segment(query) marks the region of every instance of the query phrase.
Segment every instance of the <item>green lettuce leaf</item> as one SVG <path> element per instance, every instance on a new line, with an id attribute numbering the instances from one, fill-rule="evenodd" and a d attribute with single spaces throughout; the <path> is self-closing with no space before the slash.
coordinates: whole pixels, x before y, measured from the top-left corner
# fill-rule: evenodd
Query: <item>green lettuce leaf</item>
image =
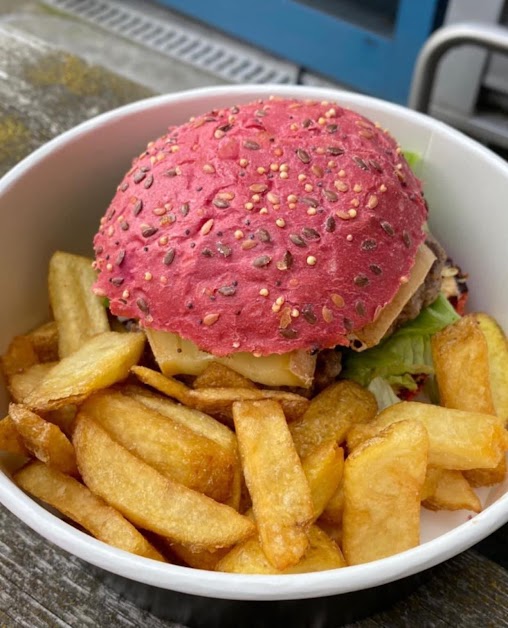
<path id="1" fill-rule="evenodd" d="M 460 318 L 448 301 L 443 295 L 439 295 L 436 301 L 422 311 L 416 319 L 407 323 L 399 329 L 395 333 L 375 347 L 360 353 L 349 350 L 345 352 L 343 376 L 353 380 L 364 386 L 368 386 L 375 377 L 382 377 L 391 385 L 397 388 L 406 388 L 410 390 L 416 390 L 417 386 L 411 375 L 422 374 L 433 374 L 433 368 L 430 341 L 432 335 Z"/>
<path id="2" fill-rule="evenodd" d="M 421 154 L 409 151 L 403 151 L 403 155 L 411 168 L 416 173 L 422 160 Z"/>

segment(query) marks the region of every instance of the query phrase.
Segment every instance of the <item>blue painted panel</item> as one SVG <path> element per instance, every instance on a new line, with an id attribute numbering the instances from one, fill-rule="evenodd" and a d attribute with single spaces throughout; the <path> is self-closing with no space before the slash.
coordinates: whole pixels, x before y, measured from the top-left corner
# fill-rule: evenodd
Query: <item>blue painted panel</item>
<path id="1" fill-rule="evenodd" d="M 392 36 L 383 36 L 329 14 L 292 0 L 258 0 L 254 2 L 238 0 L 159 0 L 159 2 L 202 21 L 304 67 L 335 79 L 357 90 L 402 103 L 406 101 L 414 62 L 419 49 L 432 30 L 441 0 L 400 0 L 396 24 Z"/>

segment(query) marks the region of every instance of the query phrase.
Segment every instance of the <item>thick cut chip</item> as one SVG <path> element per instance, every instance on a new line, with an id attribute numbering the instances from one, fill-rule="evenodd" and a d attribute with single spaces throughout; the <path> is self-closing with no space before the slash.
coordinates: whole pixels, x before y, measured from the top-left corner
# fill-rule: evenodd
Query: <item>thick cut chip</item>
<path id="1" fill-rule="evenodd" d="M 508 424 L 508 341 L 503 331 L 496 321 L 489 316 L 483 313 L 478 313 L 476 318 L 487 342 L 490 371 L 491 390 L 496 414 Z"/>
<path id="2" fill-rule="evenodd" d="M 342 526 L 342 519 L 337 523 L 326 520 L 320 518 L 316 524 L 327 534 L 329 538 L 333 540 L 337 545 L 340 549 L 342 546 L 342 535 L 343 531 Z"/>
<path id="3" fill-rule="evenodd" d="M 193 385 L 195 389 L 206 388 L 257 388 L 252 381 L 228 367 L 218 362 L 211 362 L 205 369 L 195 380 Z"/>
<path id="4" fill-rule="evenodd" d="M 298 452 L 301 457 L 305 457 L 323 442 L 333 440 L 340 444 L 344 441 L 348 430 L 354 424 L 367 422 L 373 419 L 377 412 L 377 403 L 373 394 L 369 391 L 352 381 L 343 380 L 335 383 L 326 388 L 313 399 L 302 417 L 290 425 L 290 430 Z"/>
<path id="5" fill-rule="evenodd" d="M 350 454 L 345 462 L 344 477 L 343 550 L 348 565 L 355 565 L 380 559 L 406 550 L 418 545 L 420 536 L 420 496 L 425 477 L 428 457 L 428 439 L 425 427 L 417 421 L 403 421 L 391 426 Z"/>
<path id="6" fill-rule="evenodd" d="M 130 369 L 139 359 L 143 350 L 145 338 L 142 333 L 133 333 L 123 334 L 115 332 L 106 332 L 91 338 L 74 353 L 63 359 L 54 367 L 50 371 L 35 390 L 26 399 L 25 403 L 35 410 L 50 410 L 82 401 L 93 392 L 107 387 L 126 378 Z"/>
<path id="7" fill-rule="evenodd" d="M 56 321 L 51 321 L 38 327 L 27 334 L 29 339 L 38 358 L 39 362 L 43 363 L 56 361 L 59 359 L 58 344 L 58 327 Z"/>
<path id="8" fill-rule="evenodd" d="M 337 489 L 328 502 L 321 516 L 320 521 L 324 521 L 333 526 L 341 524 L 343 515 L 344 503 L 344 498 L 343 477 Z"/>
<path id="9" fill-rule="evenodd" d="M 30 367 L 39 362 L 38 357 L 28 336 L 16 336 L 10 343 L 5 354 L 1 357 L 0 364 L 2 372 L 8 382 L 13 375 L 21 373 Z"/>
<path id="10" fill-rule="evenodd" d="M 270 386 L 294 386 L 307 388 L 311 386 L 315 370 L 316 358 L 307 351 L 296 350 L 288 353 L 257 357 L 248 352 L 239 352 L 227 357 L 219 358 L 201 350 L 192 342 L 173 333 L 163 331 L 147 330 L 147 336 L 153 353 L 161 371 L 167 376 L 180 375 L 200 375 L 212 361 L 220 362 L 234 371 L 255 382 Z"/>
<path id="11" fill-rule="evenodd" d="M 432 496 L 436 491 L 439 482 L 441 477 L 447 470 L 441 469 L 436 467 L 428 466 L 426 472 L 425 478 L 420 497 L 421 501 L 425 500 Z"/>
<path id="12" fill-rule="evenodd" d="M 429 437 L 429 465 L 445 469 L 466 470 L 478 468 L 487 469 L 495 468 L 501 461 L 507 448 L 507 434 L 502 421 L 495 416 L 440 407 L 418 402 L 402 402 L 393 405 L 382 411 L 375 420 L 368 424 L 354 426 L 348 434 L 347 443 L 349 450 L 353 451 L 366 440 L 376 435 L 388 425 L 404 420 L 418 420 L 426 427 Z"/>
<path id="13" fill-rule="evenodd" d="M 24 456 L 30 456 L 30 451 L 26 448 L 14 422 L 10 416 L 7 416 L 0 421 L 0 451 L 1 451 Z"/>
<path id="14" fill-rule="evenodd" d="M 253 509 L 263 550 L 271 564 L 277 569 L 281 570 L 297 563 L 305 552 L 308 542 L 306 531 L 313 517 L 313 505 L 309 486 L 280 405 L 276 401 L 265 400 L 263 401 L 238 401 L 233 404 L 233 413 L 239 448 L 246 484 L 252 499 Z"/>
<path id="15" fill-rule="evenodd" d="M 136 526 L 156 533 L 181 543 L 191 545 L 198 549 L 213 549 L 230 546 L 247 538 L 256 531 L 254 524 L 233 509 L 167 478 L 112 439 L 98 424 L 81 412 L 77 418 L 73 437 L 79 469 L 85 483 L 92 491 L 118 510 Z"/>
<path id="16" fill-rule="evenodd" d="M 84 257 L 64 252 L 58 251 L 50 259 L 48 280 L 50 303 L 58 328 L 59 357 L 63 358 L 69 356 L 77 350 L 90 338 L 97 334 L 110 331 L 107 312 L 99 297 L 95 296 L 92 291 L 92 287 L 96 279 L 96 274 L 92 267 L 92 260 Z"/>
<path id="17" fill-rule="evenodd" d="M 40 364 L 34 364 L 22 372 L 15 374 L 10 378 L 8 387 L 12 400 L 18 403 L 24 403 L 29 394 L 39 385 L 56 363 L 44 363 Z"/>
<path id="18" fill-rule="evenodd" d="M 491 392 L 488 347 L 484 336 L 474 315 L 468 315 L 432 336 L 431 343 L 433 360 L 440 398 L 441 405 L 451 408 L 468 411 L 481 412 L 487 414 L 495 414 L 494 406 Z"/>
<path id="19" fill-rule="evenodd" d="M 78 475 L 75 453 L 72 444 L 59 428 L 59 427 L 43 419 L 23 405 L 17 404 L 10 404 L 9 413 L 25 446 L 36 458 L 50 466 L 70 475 Z"/>
<path id="20" fill-rule="evenodd" d="M 312 499 L 314 507 L 314 520 L 318 518 L 322 513 L 325 507 L 338 489 L 343 474 L 344 458 L 344 450 L 338 446 L 334 440 L 327 443 L 323 443 L 310 454 L 302 460 L 302 464 L 311 492 Z"/>
<path id="21" fill-rule="evenodd" d="M 500 461 L 497 466 L 491 469 L 476 469 L 463 471 L 464 476 L 472 487 L 490 486 L 502 482 L 505 478 L 507 471 L 507 464 L 506 459 L 504 456 Z"/>
<path id="22" fill-rule="evenodd" d="M 254 574 L 291 574 L 315 572 L 344 567 L 346 566 L 344 558 L 338 546 L 318 526 L 314 525 L 308 531 L 309 544 L 305 553 L 297 564 L 281 570 L 276 569 L 268 560 L 258 539 L 254 537 L 235 547 L 215 566 L 217 571 L 233 573 Z"/>
<path id="23" fill-rule="evenodd" d="M 122 445 L 129 451 L 149 464 L 163 475 L 199 492 L 203 493 L 220 502 L 226 501 L 231 495 L 236 461 L 234 454 L 215 442 L 195 432 L 170 418 L 159 413 L 133 398 L 116 391 L 103 391 L 92 396 L 81 406 L 81 410 L 105 429 L 112 438 Z"/>
<path id="24" fill-rule="evenodd" d="M 432 510 L 469 510 L 479 513 L 482 509 L 481 504 L 479 499 L 464 476 L 460 471 L 448 470 L 442 470 L 441 474 L 437 483 L 434 493 L 425 499 L 421 504 L 425 507 Z"/>
<path id="25" fill-rule="evenodd" d="M 160 541 L 164 547 L 181 561 L 191 567 L 204 570 L 214 571 L 219 561 L 231 550 L 228 548 L 222 548 L 215 550 L 202 550 L 196 549 L 191 546 L 185 545 L 171 541 L 163 537 L 159 537 Z"/>
<path id="26" fill-rule="evenodd" d="M 164 561 L 162 555 L 118 512 L 76 480 L 38 461 L 34 461 L 15 474 L 13 479 L 22 489 L 55 508 L 63 514 L 81 526 L 96 538 L 113 546 L 138 555 L 157 560 Z"/>
<path id="27" fill-rule="evenodd" d="M 227 419 L 232 417 L 232 406 L 235 401 L 272 400 L 280 403 L 288 421 L 297 419 L 305 412 L 309 403 L 307 399 L 299 395 L 282 391 L 236 388 L 213 388 L 194 390 L 177 380 L 142 366 L 133 366 L 131 371 L 139 380 L 148 385 L 192 408 Z"/>

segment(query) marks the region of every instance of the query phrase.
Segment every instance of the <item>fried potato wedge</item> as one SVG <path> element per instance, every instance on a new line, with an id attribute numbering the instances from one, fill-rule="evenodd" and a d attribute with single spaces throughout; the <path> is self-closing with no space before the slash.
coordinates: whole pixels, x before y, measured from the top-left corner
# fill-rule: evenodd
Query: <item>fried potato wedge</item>
<path id="1" fill-rule="evenodd" d="M 485 337 L 474 315 L 467 315 L 431 337 L 432 354 L 441 405 L 450 408 L 487 414 L 495 414 L 495 410 L 491 392 L 488 347 Z"/>
<path id="2" fill-rule="evenodd" d="M 5 354 L 1 357 L 0 362 L 1 370 L 8 383 L 13 375 L 21 373 L 30 367 L 38 363 L 39 361 L 38 357 L 29 338 L 21 335 L 13 338 L 9 345 Z"/>
<path id="3" fill-rule="evenodd" d="M 233 452 L 177 422 L 159 413 L 133 398 L 114 390 L 108 390 L 97 393 L 86 400 L 80 409 L 95 421 L 115 440 L 136 456 L 143 460 L 163 475 L 192 489 L 205 494 L 220 502 L 226 501 L 231 495 L 233 478 L 237 459 Z"/>
<path id="4" fill-rule="evenodd" d="M 247 486 L 252 499 L 253 509 L 263 551 L 271 564 L 277 569 L 282 570 L 298 563 L 307 548 L 308 542 L 306 531 L 313 517 L 313 506 L 310 488 L 294 445 L 280 404 L 272 400 L 260 401 L 236 401 L 233 405 L 233 414 L 242 465 Z"/>
<path id="5" fill-rule="evenodd" d="M 8 387 L 12 400 L 17 403 L 24 403 L 29 394 L 39 385 L 56 363 L 48 363 L 34 364 L 22 372 L 14 374 L 10 379 Z"/>
<path id="6" fill-rule="evenodd" d="M 143 333 L 135 333 L 123 334 L 115 332 L 106 332 L 92 337 L 88 340 L 74 353 L 63 359 L 55 366 L 49 372 L 36 389 L 29 394 L 25 401 L 32 409 L 43 411 L 50 410 L 74 403 L 78 403 L 97 390 L 108 387 L 126 378 L 130 369 L 139 359 L 143 350 L 145 338 Z"/>
<path id="7" fill-rule="evenodd" d="M 30 456 L 30 451 L 26 448 L 13 420 L 10 416 L 7 416 L 0 421 L 0 451 L 11 453 L 28 457 Z"/>
<path id="8" fill-rule="evenodd" d="M 117 511 L 95 495 L 78 481 L 38 461 L 30 463 L 15 474 L 13 479 L 20 488 L 55 508 L 67 517 L 80 525 L 96 538 L 117 548 L 142 556 L 156 560 L 164 561 L 162 555 L 144 538 L 142 534 Z"/>
<path id="9" fill-rule="evenodd" d="M 463 471 L 463 475 L 472 487 L 490 486 L 502 482 L 505 478 L 507 471 L 507 464 L 506 459 L 504 456 L 500 461 L 497 466 L 491 469 L 476 469 Z"/>
<path id="10" fill-rule="evenodd" d="M 320 524 L 323 520 L 331 525 L 336 525 L 341 524 L 342 520 L 344 505 L 344 498 L 343 477 L 338 487 L 326 505 L 319 520 Z"/>
<path id="11" fill-rule="evenodd" d="M 344 464 L 344 450 L 338 446 L 334 440 L 320 445 L 310 454 L 302 460 L 302 466 L 310 487 L 314 511 L 313 517 L 315 521 L 322 513 L 329 501 L 338 489 L 342 477 Z"/>
<path id="12" fill-rule="evenodd" d="M 292 574 L 313 572 L 345 567 L 346 563 L 338 546 L 318 526 L 314 525 L 308 530 L 309 545 L 304 555 L 297 564 L 281 570 L 276 569 L 268 560 L 258 539 L 254 537 L 236 546 L 216 565 L 215 570 L 223 572 L 249 574 Z"/>
<path id="13" fill-rule="evenodd" d="M 445 470 L 436 467 L 428 466 L 426 472 L 424 483 L 421 490 L 420 499 L 422 502 L 430 497 L 436 492 L 439 481 Z"/>
<path id="14" fill-rule="evenodd" d="M 377 403 L 373 394 L 369 391 L 352 381 L 342 380 L 327 387 L 313 399 L 302 417 L 290 425 L 290 429 L 297 451 L 302 458 L 310 454 L 312 450 L 324 442 L 333 440 L 340 444 L 344 441 L 348 430 L 354 423 L 364 423 L 373 419 L 377 412 Z"/>
<path id="15" fill-rule="evenodd" d="M 58 338 L 59 340 L 58 327 L 56 321 L 50 321 L 36 328 L 26 335 L 29 339 L 38 358 L 39 362 L 44 363 L 58 361 L 59 357 L 58 346 Z"/>
<path id="16" fill-rule="evenodd" d="M 347 435 L 348 450 L 353 451 L 364 441 L 374 436 L 389 425 L 404 420 L 418 420 L 426 427 L 429 437 L 429 465 L 446 469 L 465 470 L 478 468 L 487 469 L 497 467 L 507 448 L 507 435 L 501 420 L 495 416 L 440 407 L 418 402 L 403 402 L 392 405 L 381 412 L 375 420 L 368 424 L 354 426 Z"/>
<path id="17" fill-rule="evenodd" d="M 69 475 L 78 476 L 74 449 L 71 443 L 58 426 L 46 421 L 23 405 L 10 403 L 9 414 L 26 448 L 37 458 L 44 463 Z"/>
<path id="18" fill-rule="evenodd" d="M 211 388 L 195 390 L 189 388 L 184 384 L 173 378 L 165 376 L 151 369 L 141 366 L 133 366 L 131 372 L 143 383 L 150 386 L 192 408 L 227 419 L 232 416 L 232 406 L 235 401 L 246 401 L 267 399 L 279 402 L 288 421 L 298 419 L 305 411 L 309 403 L 307 399 L 299 395 L 282 391 L 236 388 Z"/>
<path id="19" fill-rule="evenodd" d="M 193 385 L 194 389 L 208 388 L 247 388 L 251 389 L 256 388 L 255 384 L 247 378 L 224 365 L 218 362 L 211 362 L 200 375 L 197 376 Z"/>
<path id="20" fill-rule="evenodd" d="M 505 420 L 505 425 L 508 424 L 508 341 L 502 329 L 493 318 L 483 313 L 479 313 L 475 315 L 480 328 L 484 335 L 488 346 L 488 357 L 490 369 L 490 379 L 492 396 L 496 415 Z"/>
<path id="21" fill-rule="evenodd" d="M 199 569 L 205 570 L 214 571 L 218 562 L 227 555 L 230 550 L 229 548 L 222 548 L 215 550 L 200 550 L 190 546 L 174 542 L 162 537 L 159 537 L 162 543 L 171 553 L 188 566 Z"/>
<path id="22" fill-rule="evenodd" d="M 479 499 L 464 476 L 461 472 L 447 469 L 442 471 L 439 477 L 436 488 L 433 494 L 425 499 L 421 504 L 429 510 L 470 510 L 477 513 L 482 511 L 481 503 Z"/>
<path id="23" fill-rule="evenodd" d="M 311 386 L 315 370 L 316 358 L 307 351 L 293 351 L 288 353 L 257 357 L 248 352 L 239 352 L 223 358 L 218 358 L 209 353 L 202 351 L 192 342 L 170 332 L 147 330 L 147 338 L 158 365 L 164 375 L 169 376 L 182 374 L 193 375 L 200 375 L 212 361 L 221 363 L 252 381 L 270 386 L 294 386 L 307 388 Z"/>
<path id="24" fill-rule="evenodd" d="M 206 496 L 190 489 L 165 477 L 146 463 L 135 456 L 109 436 L 105 430 L 83 413 L 78 413 L 73 439 L 79 468 L 85 483 L 92 491 L 118 510 L 137 527 L 149 530 L 178 542 L 193 546 L 197 549 L 214 549 L 230 546 L 245 539 L 254 533 L 255 527 L 251 521 L 228 506 L 218 503 Z"/>
<path id="25" fill-rule="evenodd" d="M 345 463 L 344 474 L 343 550 L 348 566 L 369 562 L 407 550 L 419 544 L 420 530 L 420 493 L 424 482 L 428 457 L 428 436 L 425 428 L 419 421 L 401 421 L 390 426 L 376 437 L 369 440 L 349 455 Z"/>
<path id="26" fill-rule="evenodd" d="M 95 296 L 92 291 L 92 287 L 96 279 L 96 274 L 92 267 L 92 259 L 64 252 L 58 251 L 52 255 L 49 265 L 48 283 L 50 304 L 58 327 L 58 345 L 60 358 L 67 357 L 76 351 L 89 339 L 95 335 L 106 332 L 110 329 L 106 310 L 99 297 Z"/>

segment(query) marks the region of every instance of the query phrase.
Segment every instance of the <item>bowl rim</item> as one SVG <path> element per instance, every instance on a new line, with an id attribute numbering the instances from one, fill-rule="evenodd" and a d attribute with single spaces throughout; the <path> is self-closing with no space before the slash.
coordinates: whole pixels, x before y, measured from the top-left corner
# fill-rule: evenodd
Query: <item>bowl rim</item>
<path id="1" fill-rule="evenodd" d="M 127 578 L 157 587 L 200 596 L 236 600 L 283 600 L 313 598 L 351 592 L 378 586 L 425 570 L 452 557 L 476 543 L 508 521 L 508 493 L 464 523 L 434 539 L 402 553 L 366 564 L 321 572 L 287 575 L 247 575 L 213 572 L 163 563 L 131 554 L 108 545 L 76 529 L 41 506 L 22 491 L 2 472 L 0 476 L 0 502 L 18 518 L 55 545 L 98 567 Z M 97 130 L 111 122 L 144 111 L 178 102 L 227 97 L 256 98 L 271 95 L 339 101 L 347 107 L 371 106 L 417 123 L 421 127 L 450 136 L 466 149 L 481 153 L 493 168 L 501 170 L 508 179 L 508 165 L 498 156 L 474 140 L 440 122 L 420 113 L 378 99 L 333 88 L 302 86 L 284 86 L 267 84 L 209 87 L 187 90 L 144 99 L 101 114 L 63 133 L 33 152 L 0 179 L 0 197 L 22 178 L 29 176 L 30 170 L 54 152 L 75 141 L 92 130 Z"/>

